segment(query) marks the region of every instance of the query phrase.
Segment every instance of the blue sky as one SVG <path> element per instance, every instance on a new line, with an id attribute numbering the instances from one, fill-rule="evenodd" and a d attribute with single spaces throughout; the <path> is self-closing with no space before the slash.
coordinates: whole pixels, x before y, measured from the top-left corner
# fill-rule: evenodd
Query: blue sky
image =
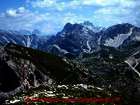
<path id="1" fill-rule="evenodd" d="M 92 22 L 95 26 L 99 26 L 106 27 L 116 24 L 121 23 L 130 23 L 139 26 L 140 24 L 140 18 L 139 20 L 140 14 L 140 0 L 1 0 L 0 3 L 0 29 L 22 30 L 28 30 L 33 31 L 31 30 L 37 29 L 47 34 L 52 34 L 57 32 L 60 31 L 67 22 L 74 23 L 80 23 L 84 21 L 88 21 Z"/>

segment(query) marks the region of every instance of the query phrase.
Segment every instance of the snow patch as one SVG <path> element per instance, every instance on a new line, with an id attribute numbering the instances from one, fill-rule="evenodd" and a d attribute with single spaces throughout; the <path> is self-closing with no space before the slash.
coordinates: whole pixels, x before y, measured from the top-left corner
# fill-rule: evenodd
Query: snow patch
<path id="1" fill-rule="evenodd" d="M 99 90 L 105 90 L 99 87 L 95 87 Z"/>
<path id="2" fill-rule="evenodd" d="M 1 37 L 8 43 L 11 42 L 4 36 Z"/>
<path id="3" fill-rule="evenodd" d="M 69 52 L 65 50 L 60 48 L 58 45 L 54 44 L 53 47 L 57 48 L 59 51 L 65 54 L 67 54 Z"/>
<path id="4" fill-rule="evenodd" d="M 100 36 L 98 40 L 98 45 L 102 44 L 101 43 L 102 36 Z"/>
<path id="5" fill-rule="evenodd" d="M 140 72 L 139 74 L 138 70 L 134 69 L 136 68 L 132 66 L 130 62 L 129 64 L 129 60 L 126 60 L 125 63 L 127 63 L 132 70 L 140 77 Z"/>
<path id="6" fill-rule="evenodd" d="M 140 41 L 140 36 L 135 36 L 135 39 L 138 41 Z"/>
<path id="7" fill-rule="evenodd" d="M 29 36 L 27 36 L 27 43 L 26 47 L 31 47 L 31 43 L 33 39 Z"/>
<path id="8" fill-rule="evenodd" d="M 17 44 L 17 43 L 14 39 L 10 38 L 10 40 L 13 42 L 11 43 Z"/>
<path id="9" fill-rule="evenodd" d="M 59 85 L 56 87 L 60 88 L 64 88 L 68 89 L 68 86 L 64 85 Z"/>
<path id="10" fill-rule="evenodd" d="M 89 53 L 90 53 L 92 49 L 89 43 L 89 40 L 87 40 L 86 45 L 87 45 L 87 49 L 83 49 L 84 52 Z"/>
<path id="11" fill-rule="evenodd" d="M 18 102 L 20 102 L 20 100 L 12 100 L 11 99 L 10 104 L 14 104 Z"/>
<path id="12" fill-rule="evenodd" d="M 130 31 L 126 34 L 119 34 L 115 37 L 112 39 L 111 38 L 107 40 L 106 40 L 104 45 L 107 46 L 116 47 L 116 48 L 120 46 L 122 43 L 123 45 L 124 40 L 126 40 L 133 32 L 133 28 L 130 28 Z"/>

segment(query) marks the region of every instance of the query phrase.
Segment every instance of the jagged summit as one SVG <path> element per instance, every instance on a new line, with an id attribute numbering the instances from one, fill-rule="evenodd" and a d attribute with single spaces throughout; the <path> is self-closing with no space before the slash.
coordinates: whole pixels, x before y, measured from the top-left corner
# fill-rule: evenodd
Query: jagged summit
<path id="1" fill-rule="evenodd" d="M 24 35 L 22 31 L 21 32 L 13 31 L 14 32 L 10 31 L 0 30 L 0 44 L 12 43 L 24 46 L 41 50 L 47 52 L 53 53 L 57 55 L 61 55 L 62 56 L 66 54 L 75 55 L 79 55 L 82 53 L 91 53 L 96 51 L 99 50 L 101 45 L 108 46 L 116 48 L 123 48 L 120 46 L 124 46 L 129 45 L 130 41 L 134 43 L 140 40 L 139 34 L 140 32 L 140 28 L 137 27 L 128 23 L 118 24 L 108 27 L 110 28 L 104 29 L 99 27 L 95 27 L 91 22 L 87 21 L 84 22 L 79 24 L 77 23 L 73 24 L 69 23 L 66 24 L 63 29 L 54 36 L 44 37 L 39 35 L 39 31 L 37 30 L 34 31 L 30 34 L 32 35 Z"/>
<path id="2" fill-rule="evenodd" d="M 117 24 L 99 32 L 95 32 L 92 30 L 80 24 L 74 24 L 68 23 L 63 27 L 65 28 L 56 34 L 58 35 L 47 38 L 42 38 L 37 35 L 19 35 L 12 33 L 0 31 L 0 91 L 0 101 L 5 98 L 15 94 L 24 90 L 25 91 L 32 87 L 45 86 L 48 90 L 52 86 L 56 92 L 58 86 L 59 87 L 62 87 L 65 92 L 62 94 L 68 93 L 67 89 L 73 90 L 77 92 L 77 88 L 80 95 L 86 92 L 86 96 L 88 95 L 97 96 L 122 96 L 124 99 L 124 103 L 139 103 L 139 99 L 140 93 L 139 89 L 140 81 L 139 83 L 140 71 L 140 28 L 139 28 L 127 23 L 123 24 Z M 89 90 L 89 86 L 92 87 L 92 94 Z M 101 94 L 99 95 L 97 93 L 104 93 L 108 95 Z M 86 25 L 92 25 L 87 22 Z M 34 50 L 30 48 L 38 49 L 40 50 Z M 73 86 L 69 88 L 69 87 L 72 83 Z M 76 89 L 72 87 L 76 85 Z M 59 94 L 61 94 L 59 88 Z M 55 93 L 54 96 L 58 96 Z"/>
<path id="3" fill-rule="evenodd" d="M 104 28 L 93 25 L 94 24 L 88 21 L 84 21 L 84 22 L 80 24 L 87 28 L 95 32 L 96 33 L 100 32 L 100 31 L 104 30 Z"/>

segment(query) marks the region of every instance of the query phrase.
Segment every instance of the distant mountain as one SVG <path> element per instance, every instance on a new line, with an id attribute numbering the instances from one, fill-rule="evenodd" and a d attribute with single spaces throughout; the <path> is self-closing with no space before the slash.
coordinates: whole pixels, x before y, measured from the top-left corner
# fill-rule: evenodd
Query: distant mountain
<path id="1" fill-rule="evenodd" d="M 123 48 L 120 46 L 125 46 L 131 43 L 132 41 L 133 43 L 138 42 L 139 44 L 140 29 L 140 28 L 139 28 L 127 23 L 123 24 L 118 24 L 110 27 L 106 29 L 99 29 L 97 33 L 96 29 L 97 28 L 93 26 L 92 23 L 88 22 L 84 22 L 83 24 L 71 24 L 69 23 L 64 26 L 64 29 L 55 36 L 54 36 L 48 40 L 47 46 L 44 48 L 49 52 L 53 53 L 57 55 L 72 55 L 76 56 L 81 54 L 82 53 L 90 53 L 98 51 L 100 48 L 100 46 L 107 46 L 117 48 Z"/>
<path id="2" fill-rule="evenodd" d="M 74 24 L 68 23 L 64 26 L 63 30 L 57 33 L 57 35 L 48 37 L 40 36 L 37 30 L 29 35 L 23 35 L 26 31 L 22 32 L 14 31 L 8 31 L 0 30 L 0 94 L 0 101 L 10 96 L 13 96 L 17 93 L 21 93 L 21 91 L 26 91 L 29 89 L 36 88 L 40 86 L 44 86 L 50 89 L 49 87 L 54 88 L 55 92 L 57 89 L 55 86 L 62 87 L 63 89 L 58 88 L 58 92 L 70 96 L 68 90 L 74 91 L 73 93 L 77 94 L 79 91 L 78 95 L 89 96 L 105 97 L 120 96 L 123 98 L 123 105 L 133 105 L 131 104 L 139 105 L 140 101 L 140 62 L 140 28 L 133 25 L 127 23 L 123 24 L 118 24 L 110 27 L 106 29 L 95 28 L 90 22 L 86 22 L 82 24 Z M 94 88 L 90 92 L 87 85 Z M 72 88 L 80 84 L 80 92 L 78 87 Z M 100 95 L 96 94 L 99 93 Z M 69 85 L 69 87 L 66 86 Z"/>
<path id="3" fill-rule="evenodd" d="M 128 40 L 128 39 L 130 36 L 133 37 L 137 34 L 135 33 L 139 33 L 140 31 L 140 29 L 139 28 L 127 23 L 125 24 L 121 24 L 115 25 L 110 27 L 104 31 L 101 39 L 101 44 L 107 46 L 118 48 L 119 46 L 123 45 L 124 41 Z"/>
<path id="4" fill-rule="evenodd" d="M 84 27 L 89 29 L 96 33 L 101 32 L 99 31 L 105 30 L 105 28 L 99 27 L 94 26 L 91 22 L 87 21 L 83 21 L 85 22 L 81 23 L 82 27 L 83 25 Z"/>
<path id="5" fill-rule="evenodd" d="M 78 56 L 84 53 L 92 53 L 97 51 L 100 50 L 101 47 L 99 46 L 107 46 L 116 48 L 122 50 L 127 47 L 137 44 L 139 45 L 140 39 L 140 28 L 137 27 L 133 25 L 126 23 L 122 24 L 118 24 L 110 27 L 106 29 L 104 28 L 96 27 L 91 23 L 87 21 L 83 22 L 85 23 L 77 24 L 78 23 L 74 24 L 68 23 L 64 26 L 63 30 L 59 32 L 54 36 L 40 36 L 40 32 L 37 30 L 35 30 L 31 33 L 25 30 L 17 31 L 10 31 L 0 30 L 0 44 L 3 45 L 7 43 L 12 43 L 32 48 L 51 53 L 57 55 L 61 56 L 74 57 Z"/>
<path id="6" fill-rule="evenodd" d="M 54 52 L 54 49 L 58 49 L 57 50 L 56 54 L 60 54 L 61 55 L 66 54 L 70 54 L 75 56 L 80 54 L 81 52 L 90 53 L 93 51 L 95 51 L 98 47 L 98 41 L 99 37 L 98 33 L 97 33 L 83 25 L 79 24 L 75 24 L 67 23 L 64 27 L 62 31 L 57 33 L 57 35 L 49 40 L 48 41 L 48 45 L 50 46 L 47 46 L 49 51 L 50 52 Z M 59 52 L 61 53 L 58 53 Z"/>
<path id="7" fill-rule="evenodd" d="M 0 45 L 4 45 L 10 43 L 11 43 L 24 46 L 27 47 L 37 49 L 39 49 L 43 42 L 44 43 L 46 40 L 47 42 L 47 37 L 45 36 L 40 36 L 39 31 L 35 30 L 32 32 L 31 32 L 24 30 L 18 31 L 4 30 L 0 30 Z"/>

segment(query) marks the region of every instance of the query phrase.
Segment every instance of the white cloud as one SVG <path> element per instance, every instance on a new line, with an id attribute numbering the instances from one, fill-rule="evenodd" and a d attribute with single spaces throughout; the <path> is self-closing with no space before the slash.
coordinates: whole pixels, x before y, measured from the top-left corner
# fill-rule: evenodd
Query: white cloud
<path id="1" fill-rule="evenodd" d="M 91 20 L 91 16 L 90 19 L 87 17 L 83 15 L 78 15 L 74 13 L 69 12 L 65 14 L 64 15 L 62 20 L 63 24 L 64 25 L 69 22 L 72 23 L 80 23 L 86 20 Z"/>
<path id="2" fill-rule="evenodd" d="M 102 8 L 104 9 L 100 9 L 95 12 L 94 11 L 93 18 L 96 22 L 98 26 L 99 25 L 107 27 L 115 24 L 124 23 L 130 23 L 136 25 L 137 25 L 137 22 L 136 21 L 138 17 L 133 13 L 133 11 L 125 9 L 117 8 L 119 9 L 111 8 Z"/>
<path id="3" fill-rule="evenodd" d="M 114 15 L 119 16 L 122 15 L 120 16 L 126 15 L 130 15 L 131 12 L 134 12 L 130 9 L 125 8 L 117 7 L 119 8 L 113 7 L 108 7 L 104 8 L 101 8 L 95 11 L 94 14 L 96 15 L 100 14 L 105 15 Z"/>
<path id="4" fill-rule="evenodd" d="M 134 0 L 70 0 L 66 2 L 67 1 L 53 0 L 27 0 L 27 4 L 31 4 L 26 7 L 20 7 L 16 9 L 12 8 L 7 10 L 5 13 L 1 13 L 0 18 L 0 28 L 7 29 L 12 29 L 16 30 L 21 29 L 25 29 L 29 30 L 38 29 L 44 32 L 48 33 L 52 33 L 60 31 L 67 22 L 75 23 L 79 23 L 88 20 L 92 22 L 96 25 L 107 26 L 114 24 L 128 22 L 136 24 L 136 20 L 138 24 L 138 20 L 139 21 L 138 17 L 139 13 L 138 10 L 139 9 L 135 10 L 140 4 L 138 0 L 138 2 L 134 2 Z M 87 11 L 85 7 L 90 7 L 90 10 L 87 9 Z M 28 6 L 30 6 L 31 10 L 27 9 Z M 135 13 L 136 14 L 138 15 L 136 17 Z M 138 12 L 134 12 L 134 10 L 136 11 Z M 94 8 L 97 7 L 98 5 L 98 8 Z"/>
<path id="5" fill-rule="evenodd" d="M 59 11 L 61 11 L 65 9 L 69 6 L 66 2 L 59 2 L 56 0 L 40 0 L 32 1 L 32 0 L 29 2 L 28 0 L 28 4 L 29 3 L 35 8 L 45 8 L 49 9 L 47 8 L 51 9 L 55 9 Z"/>
<path id="6" fill-rule="evenodd" d="M 28 10 L 25 9 L 25 7 L 19 7 L 18 10 L 19 13 L 23 13 Z"/>
<path id="7" fill-rule="evenodd" d="M 84 1 L 81 0 L 82 4 L 87 5 L 95 5 L 102 6 L 112 5 L 117 2 L 115 1 L 117 0 L 110 0 L 112 1 L 108 0 L 82 0 Z M 120 0 L 118 0 L 118 1 L 119 1 Z"/>
<path id="8" fill-rule="evenodd" d="M 30 3 L 34 6 L 32 7 L 42 7 L 40 8 L 47 7 L 51 7 L 55 5 L 56 5 L 56 1 L 54 0 L 36 0 L 38 1 L 33 1 Z"/>
<path id="9" fill-rule="evenodd" d="M 16 17 L 20 16 L 29 12 L 29 11 L 24 8 L 24 7 L 20 7 L 16 9 L 8 9 L 5 14 L 8 16 L 15 17 Z"/>
<path id="10" fill-rule="evenodd" d="M 79 1 L 83 2 L 83 4 L 87 5 L 91 5 L 104 6 L 102 7 L 107 6 L 117 6 L 115 5 L 126 7 L 132 7 L 133 5 L 133 7 L 136 5 L 136 1 L 132 0 L 81 0 Z"/>
<path id="11" fill-rule="evenodd" d="M 12 9 L 10 9 L 6 11 L 7 15 L 10 16 L 16 17 L 17 15 L 16 10 Z"/>
<path id="12" fill-rule="evenodd" d="M 134 6 L 138 4 L 133 0 L 71 0 L 66 2 L 57 0 L 30 0 L 30 3 L 28 0 L 28 4 L 29 2 L 33 7 L 38 8 L 50 8 L 60 10 L 64 10 L 69 8 L 73 9 L 71 8 L 77 8 L 83 6 L 98 6 L 102 7 L 111 6 L 115 6 L 130 7 L 136 7 Z"/>
<path id="13" fill-rule="evenodd" d="M 24 8 L 25 7 L 19 7 L 21 8 L 14 9 L 10 9 L 5 12 L 7 13 L 2 13 L 0 16 L 0 28 L 6 29 L 17 30 L 23 29 L 32 30 L 36 28 L 36 26 L 37 26 L 41 23 L 39 22 L 43 22 L 47 20 L 48 13 L 44 14 L 40 14 L 37 12 L 31 12 L 31 11 Z M 41 30 L 41 27 L 40 28 Z"/>

